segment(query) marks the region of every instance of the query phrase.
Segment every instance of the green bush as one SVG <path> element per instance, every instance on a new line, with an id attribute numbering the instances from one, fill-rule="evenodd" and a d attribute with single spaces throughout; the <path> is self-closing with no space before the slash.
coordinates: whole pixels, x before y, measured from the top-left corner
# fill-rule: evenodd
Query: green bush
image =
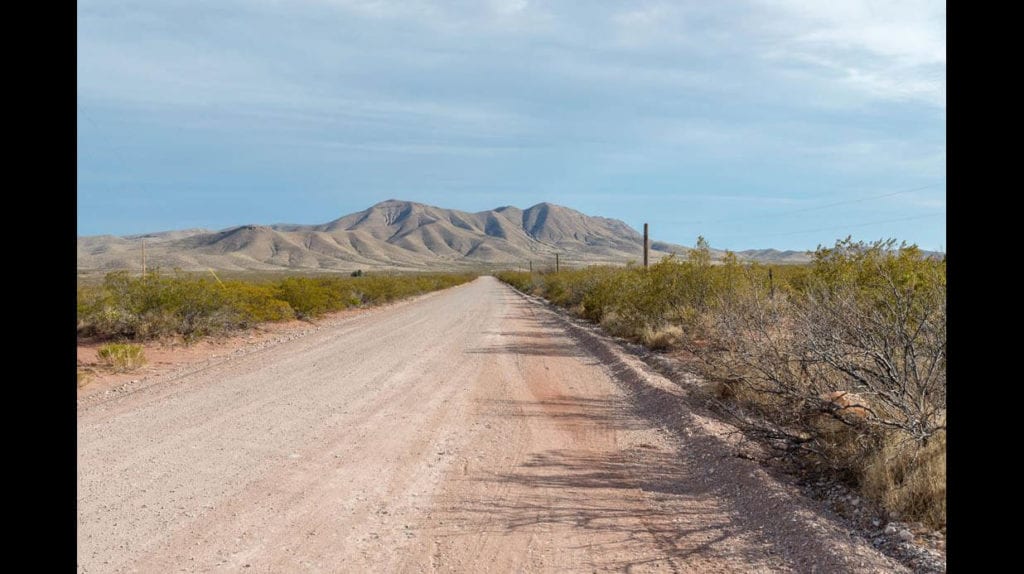
<path id="1" fill-rule="evenodd" d="M 316 317 L 322 314 L 357 306 L 378 304 L 463 283 L 476 277 L 468 274 L 366 275 L 356 277 L 291 277 L 267 279 L 221 281 L 207 277 L 177 272 L 172 275 L 154 271 L 140 277 L 123 272 L 109 273 L 100 286 L 81 286 L 78 291 L 78 331 L 80 335 L 133 340 L 142 340 L 179 335 L 189 340 L 208 335 L 227 332 L 264 322 Z"/>
<path id="2" fill-rule="evenodd" d="M 280 298 L 280 288 L 272 284 L 261 284 L 238 281 L 224 282 L 226 294 L 225 301 L 230 308 L 239 314 L 243 321 L 247 325 L 293 319 L 296 315 L 295 311 L 288 302 Z"/>
<path id="3" fill-rule="evenodd" d="M 515 288 L 525 293 L 530 293 L 534 287 L 532 274 L 528 272 L 506 271 L 496 273 L 496 277 L 500 280 L 511 285 Z"/>
<path id="4" fill-rule="evenodd" d="M 301 318 L 315 317 L 328 311 L 345 308 L 345 304 L 341 302 L 342 296 L 338 285 L 333 286 L 329 284 L 330 279 L 325 279 L 290 277 L 281 281 L 278 287 L 280 299 L 286 302 L 296 313 Z"/>

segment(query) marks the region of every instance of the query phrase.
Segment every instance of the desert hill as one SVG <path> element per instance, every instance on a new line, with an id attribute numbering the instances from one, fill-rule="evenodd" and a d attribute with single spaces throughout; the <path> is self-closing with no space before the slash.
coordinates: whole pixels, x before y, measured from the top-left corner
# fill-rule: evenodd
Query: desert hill
<path id="1" fill-rule="evenodd" d="M 147 263 L 150 267 L 187 269 L 264 270 L 296 269 L 348 271 L 360 268 L 428 269 L 491 266 L 526 266 L 531 261 L 548 266 L 557 252 L 563 264 L 616 263 L 642 260 L 642 235 L 620 220 L 590 216 L 563 206 L 544 202 L 525 209 L 508 206 L 475 213 L 446 209 L 408 201 L 386 200 L 365 210 L 318 225 L 279 224 L 273 225 L 245 225 L 222 230 L 190 229 L 120 237 L 108 235 L 78 237 L 78 270 L 139 269 L 143 241 L 146 245 Z M 755 250 L 737 253 L 743 258 L 775 262 L 800 262 L 809 258 L 805 252 L 782 252 L 774 250 Z M 651 257 L 655 260 L 670 253 L 686 254 L 687 247 L 652 240 Z"/>

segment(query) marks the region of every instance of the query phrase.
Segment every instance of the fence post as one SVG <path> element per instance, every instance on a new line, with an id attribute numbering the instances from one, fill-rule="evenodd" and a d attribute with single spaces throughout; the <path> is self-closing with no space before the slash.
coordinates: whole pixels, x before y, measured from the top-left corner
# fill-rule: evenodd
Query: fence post
<path id="1" fill-rule="evenodd" d="M 643 263 L 645 270 L 648 268 L 649 260 L 649 244 L 648 223 L 644 223 L 643 242 Z"/>

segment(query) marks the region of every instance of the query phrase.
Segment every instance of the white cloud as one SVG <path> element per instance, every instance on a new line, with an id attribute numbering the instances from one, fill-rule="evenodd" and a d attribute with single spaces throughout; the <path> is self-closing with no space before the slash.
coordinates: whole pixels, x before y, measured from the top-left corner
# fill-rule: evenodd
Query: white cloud
<path id="1" fill-rule="evenodd" d="M 761 0 L 762 4 L 780 10 L 780 16 L 795 18 L 798 25 L 811 28 L 797 37 L 797 42 L 844 48 L 853 48 L 899 60 L 901 64 L 916 65 L 946 64 L 945 3 L 928 0 L 904 0 L 897 2 L 880 2 L 868 0 L 833 0 L 828 2 L 789 0 Z"/>
<path id="2" fill-rule="evenodd" d="M 891 175 L 890 180 L 944 175 L 945 4 L 920 2 L 876 5 L 866 1 L 720 0 L 622 2 L 595 0 L 224 0 L 183 5 L 176 1 L 82 0 L 79 5 L 78 88 L 81 108 L 123 116 L 133 113 L 148 125 L 184 125 L 259 135 L 270 142 L 278 135 L 295 144 L 408 155 L 493 156 L 519 167 L 516 150 L 546 146 L 551 153 L 538 154 L 570 173 L 598 170 L 610 174 L 670 173 L 682 179 L 693 166 L 726 166 L 731 178 L 741 165 L 784 166 L 787 174 L 818 170 L 849 177 Z"/>
<path id="3" fill-rule="evenodd" d="M 489 0 L 489 4 L 496 13 L 504 15 L 518 14 L 526 10 L 530 4 L 527 0 Z"/>
<path id="4" fill-rule="evenodd" d="M 779 37 L 779 43 L 765 56 L 773 60 L 808 63 L 819 66 L 843 86 L 857 90 L 875 99 L 902 101 L 917 101 L 944 108 L 946 99 L 945 67 L 946 61 L 945 2 L 914 0 L 898 2 L 874 2 L 870 0 L 834 0 L 826 2 L 791 0 L 757 0 L 770 14 L 774 14 L 772 28 Z"/>

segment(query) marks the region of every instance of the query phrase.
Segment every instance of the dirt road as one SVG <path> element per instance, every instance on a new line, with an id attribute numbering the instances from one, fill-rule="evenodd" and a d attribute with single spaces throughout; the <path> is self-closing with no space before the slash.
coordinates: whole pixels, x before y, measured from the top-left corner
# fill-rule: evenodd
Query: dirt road
<path id="1" fill-rule="evenodd" d="M 336 325 L 242 357 L 230 358 L 192 374 L 148 382 L 133 392 L 80 404 L 78 418 L 78 572 L 776 572 L 891 572 L 904 570 L 837 525 L 793 488 L 770 477 L 753 462 L 733 457 L 722 441 L 688 415 L 677 418 L 647 411 L 642 397 L 617 366 L 573 336 L 557 315 L 487 276 L 473 283 L 341 321 Z"/>

